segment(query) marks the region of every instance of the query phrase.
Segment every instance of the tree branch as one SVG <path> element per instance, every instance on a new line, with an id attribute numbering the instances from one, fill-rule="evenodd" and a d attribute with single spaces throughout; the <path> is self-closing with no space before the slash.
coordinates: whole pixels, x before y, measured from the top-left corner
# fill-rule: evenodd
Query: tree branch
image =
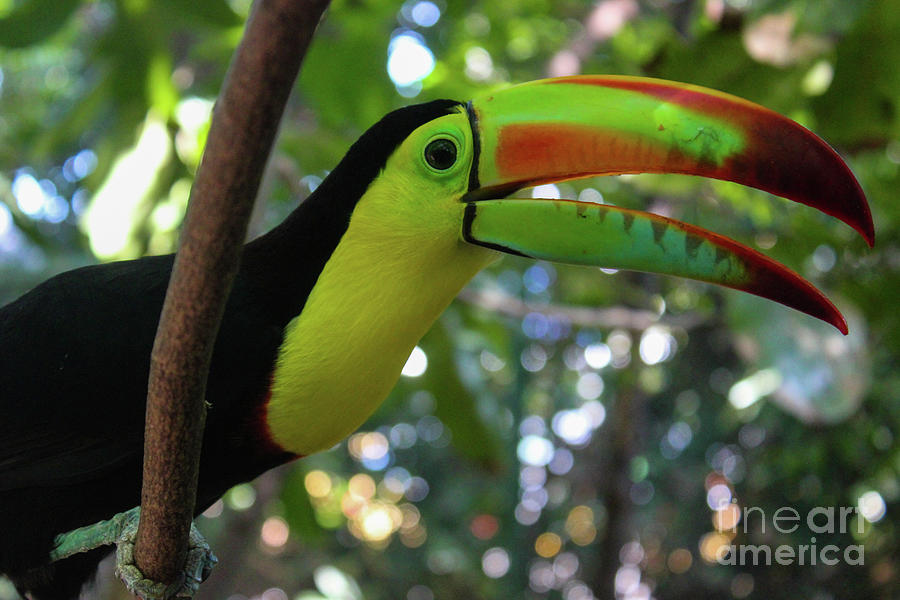
<path id="1" fill-rule="evenodd" d="M 200 450 L 206 413 L 205 400 L 206 380 L 216 334 L 239 262 L 253 204 L 283 111 L 307 48 L 328 0 L 257 0 L 248 21 L 243 39 L 232 60 L 214 114 L 206 148 L 192 191 L 191 198 L 152 353 L 146 419 L 141 519 L 135 552 L 136 563 L 146 577 L 167 583 L 175 580 L 185 560 L 189 530 L 194 511 Z"/>
<path id="2" fill-rule="evenodd" d="M 660 324 L 689 330 L 708 320 L 697 314 L 671 315 L 659 315 L 651 311 L 620 307 L 598 308 L 562 305 L 539 302 L 527 302 L 498 290 L 489 290 L 477 289 L 470 286 L 462 290 L 457 297 L 468 304 L 479 307 L 494 313 L 520 319 L 534 312 L 563 319 L 575 325 L 583 327 L 618 328 L 637 330 L 643 330 L 655 324 Z"/>

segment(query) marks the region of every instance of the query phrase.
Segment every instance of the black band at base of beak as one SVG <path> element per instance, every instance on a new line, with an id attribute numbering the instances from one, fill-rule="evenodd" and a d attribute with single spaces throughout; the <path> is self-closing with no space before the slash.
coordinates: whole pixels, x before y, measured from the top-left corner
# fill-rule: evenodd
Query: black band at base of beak
<path id="1" fill-rule="evenodd" d="M 469 243 L 508 254 L 528 258 L 532 257 L 514 249 L 499 244 L 488 242 L 483 242 L 472 235 L 472 225 L 477 215 L 477 209 L 476 202 L 468 202 L 465 208 L 462 229 L 462 236 L 464 240 Z"/>
<path id="2" fill-rule="evenodd" d="M 469 175 L 468 191 L 470 192 L 480 187 L 480 183 L 478 171 L 481 149 L 480 137 L 479 130 L 477 113 L 475 111 L 472 101 L 466 103 L 466 111 L 469 121 L 472 135 L 473 149 L 473 157 Z"/>

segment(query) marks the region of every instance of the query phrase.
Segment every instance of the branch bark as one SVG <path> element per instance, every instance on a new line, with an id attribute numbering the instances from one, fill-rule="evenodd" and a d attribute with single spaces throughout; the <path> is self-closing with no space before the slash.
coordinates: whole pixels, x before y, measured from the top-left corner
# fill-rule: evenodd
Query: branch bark
<path id="1" fill-rule="evenodd" d="M 531 313 L 536 312 L 549 316 L 563 319 L 571 323 L 582 327 L 619 328 L 637 330 L 643 330 L 655 324 L 660 324 L 689 330 L 709 320 L 697 314 L 673 315 L 660 315 L 651 311 L 619 307 L 599 308 L 553 304 L 541 302 L 527 302 L 498 290 L 483 290 L 467 287 L 458 294 L 458 298 L 470 305 L 480 307 L 490 312 L 520 319 Z"/>
<path id="2" fill-rule="evenodd" d="M 146 577 L 168 583 L 175 580 L 183 566 L 187 551 L 188 535 L 195 507 L 199 458 L 206 413 L 205 400 L 206 381 L 214 342 L 239 262 L 253 204 L 283 111 L 303 58 L 328 0 L 257 0 L 248 21 L 243 39 L 232 60 L 214 114 L 205 152 L 196 177 L 152 353 L 146 417 L 141 519 L 135 550 L 136 563 Z"/>

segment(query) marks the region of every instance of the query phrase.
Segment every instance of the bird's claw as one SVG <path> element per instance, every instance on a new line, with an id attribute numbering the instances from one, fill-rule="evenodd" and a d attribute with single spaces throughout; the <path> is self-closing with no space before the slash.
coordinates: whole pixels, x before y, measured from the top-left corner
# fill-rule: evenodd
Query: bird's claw
<path id="1" fill-rule="evenodd" d="M 212 570 L 218 562 L 208 543 L 192 522 L 189 539 L 189 548 L 184 571 L 184 586 L 186 593 L 180 591 L 176 593 L 176 597 L 192 598 L 200 584 L 208 578 Z"/>
<path id="2" fill-rule="evenodd" d="M 192 598 L 198 590 L 201 583 L 208 577 L 218 560 L 205 539 L 192 522 L 190 531 L 188 552 L 183 571 L 174 582 L 167 584 L 147 579 L 135 564 L 134 552 L 138 523 L 138 519 L 134 518 L 123 528 L 117 544 L 116 561 L 116 574 L 123 583 L 132 593 L 145 600 L 167 600 L 173 598 Z"/>

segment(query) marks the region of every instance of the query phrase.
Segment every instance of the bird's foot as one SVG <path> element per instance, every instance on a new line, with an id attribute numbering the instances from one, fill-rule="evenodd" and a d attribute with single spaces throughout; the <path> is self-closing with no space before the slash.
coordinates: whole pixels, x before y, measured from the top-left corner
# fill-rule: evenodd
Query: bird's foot
<path id="1" fill-rule="evenodd" d="M 192 598 L 218 561 L 205 539 L 192 522 L 190 531 L 188 552 L 184 567 L 179 577 L 174 582 L 167 584 L 145 578 L 134 562 L 134 550 L 137 533 L 138 519 L 134 518 L 124 529 L 117 543 L 116 562 L 116 574 L 130 591 L 144 600 L 167 600 L 171 598 Z"/>
<path id="2" fill-rule="evenodd" d="M 134 550 L 141 509 L 137 508 L 115 515 L 112 519 L 77 529 L 57 537 L 55 549 L 51 554 L 51 562 L 105 545 L 116 544 L 116 574 L 130 591 L 145 600 L 168 600 L 172 598 L 192 598 L 218 561 L 205 539 L 192 522 L 190 532 L 188 553 L 183 571 L 175 582 L 166 584 L 146 579 L 135 564 Z"/>

